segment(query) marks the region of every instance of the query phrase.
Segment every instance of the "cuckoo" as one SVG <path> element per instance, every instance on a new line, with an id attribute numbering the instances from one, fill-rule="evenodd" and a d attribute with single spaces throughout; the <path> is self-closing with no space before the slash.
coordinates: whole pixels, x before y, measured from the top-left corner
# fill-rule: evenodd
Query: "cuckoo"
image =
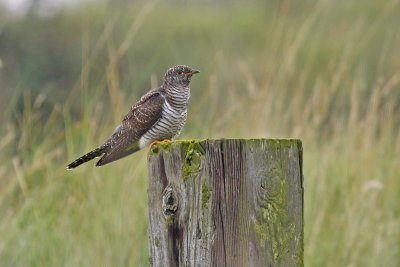
<path id="1" fill-rule="evenodd" d="M 95 166 L 102 166 L 131 154 L 157 141 L 171 140 L 178 136 L 186 121 L 188 101 L 190 97 L 190 82 L 193 75 L 200 72 L 187 66 L 182 65 L 178 65 L 167 70 L 164 79 L 163 84 L 158 88 L 153 89 L 148 92 L 135 104 L 131 107 L 130 111 L 126 114 L 121 123 L 112 134 L 102 145 L 77 159 L 68 165 L 66 169 L 72 169 L 96 157 L 102 156 Z"/>

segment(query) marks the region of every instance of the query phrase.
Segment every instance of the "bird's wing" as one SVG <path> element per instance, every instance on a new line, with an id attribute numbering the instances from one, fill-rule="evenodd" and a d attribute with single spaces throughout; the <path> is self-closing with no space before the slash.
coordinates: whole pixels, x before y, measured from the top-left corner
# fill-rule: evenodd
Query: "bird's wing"
<path id="1" fill-rule="evenodd" d="M 109 148 L 102 158 L 98 161 L 97 166 L 103 165 L 121 158 L 139 150 L 139 139 L 144 134 L 160 119 L 165 101 L 165 97 L 159 89 L 156 89 L 149 92 L 145 95 L 135 104 L 124 118 L 121 125 L 117 128 L 110 138 L 105 143 Z"/>
<path id="2" fill-rule="evenodd" d="M 165 98 L 161 89 L 162 88 L 158 88 L 150 91 L 141 98 L 137 103 L 132 106 L 130 111 L 125 116 L 121 124 L 132 124 L 137 126 L 136 129 L 143 132 L 139 135 L 141 135 L 145 132 L 158 120 L 161 115 Z"/>

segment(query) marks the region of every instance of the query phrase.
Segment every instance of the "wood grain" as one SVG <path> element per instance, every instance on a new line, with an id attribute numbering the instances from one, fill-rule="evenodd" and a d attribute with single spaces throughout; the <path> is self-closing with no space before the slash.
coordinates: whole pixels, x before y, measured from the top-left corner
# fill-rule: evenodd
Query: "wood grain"
<path id="1" fill-rule="evenodd" d="M 222 140 L 178 141 L 153 146 L 149 153 L 149 189 L 148 193 L 149 209 L 149 237 L 150 265 L 157 266 L 303 266 L 303 198 L 302 175 L 302 146 L 299 140 L 252 139 L 248 140 L 233 139 Z"/>

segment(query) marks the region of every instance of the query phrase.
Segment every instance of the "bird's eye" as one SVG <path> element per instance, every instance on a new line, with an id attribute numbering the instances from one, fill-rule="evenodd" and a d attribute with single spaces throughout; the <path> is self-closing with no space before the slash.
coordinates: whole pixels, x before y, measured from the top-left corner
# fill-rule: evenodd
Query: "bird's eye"
<path id="1" fill-rule="evenodd" d="M 178 75 L 182 75 L 184 73 L 182 71 L 178 71 L 177 73 Z"/>

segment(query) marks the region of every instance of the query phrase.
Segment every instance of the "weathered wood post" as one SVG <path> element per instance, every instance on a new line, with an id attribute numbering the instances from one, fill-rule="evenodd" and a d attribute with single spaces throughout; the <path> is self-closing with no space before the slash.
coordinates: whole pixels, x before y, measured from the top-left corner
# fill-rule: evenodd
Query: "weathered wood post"
<path id="1" fill-rule="evenodd" d="M 302 175 L 302 145 L 300 140 L 280 140 L 252 139 L 250 140 L 225 140 L 179 141 L 153 146 L 148 156 L 149 170 L 149 188 L 148 192 L 149 210 L 149 237 L 150 265 L 155 266 L 281 266 L 303 266 L 303 198 Z"/>

